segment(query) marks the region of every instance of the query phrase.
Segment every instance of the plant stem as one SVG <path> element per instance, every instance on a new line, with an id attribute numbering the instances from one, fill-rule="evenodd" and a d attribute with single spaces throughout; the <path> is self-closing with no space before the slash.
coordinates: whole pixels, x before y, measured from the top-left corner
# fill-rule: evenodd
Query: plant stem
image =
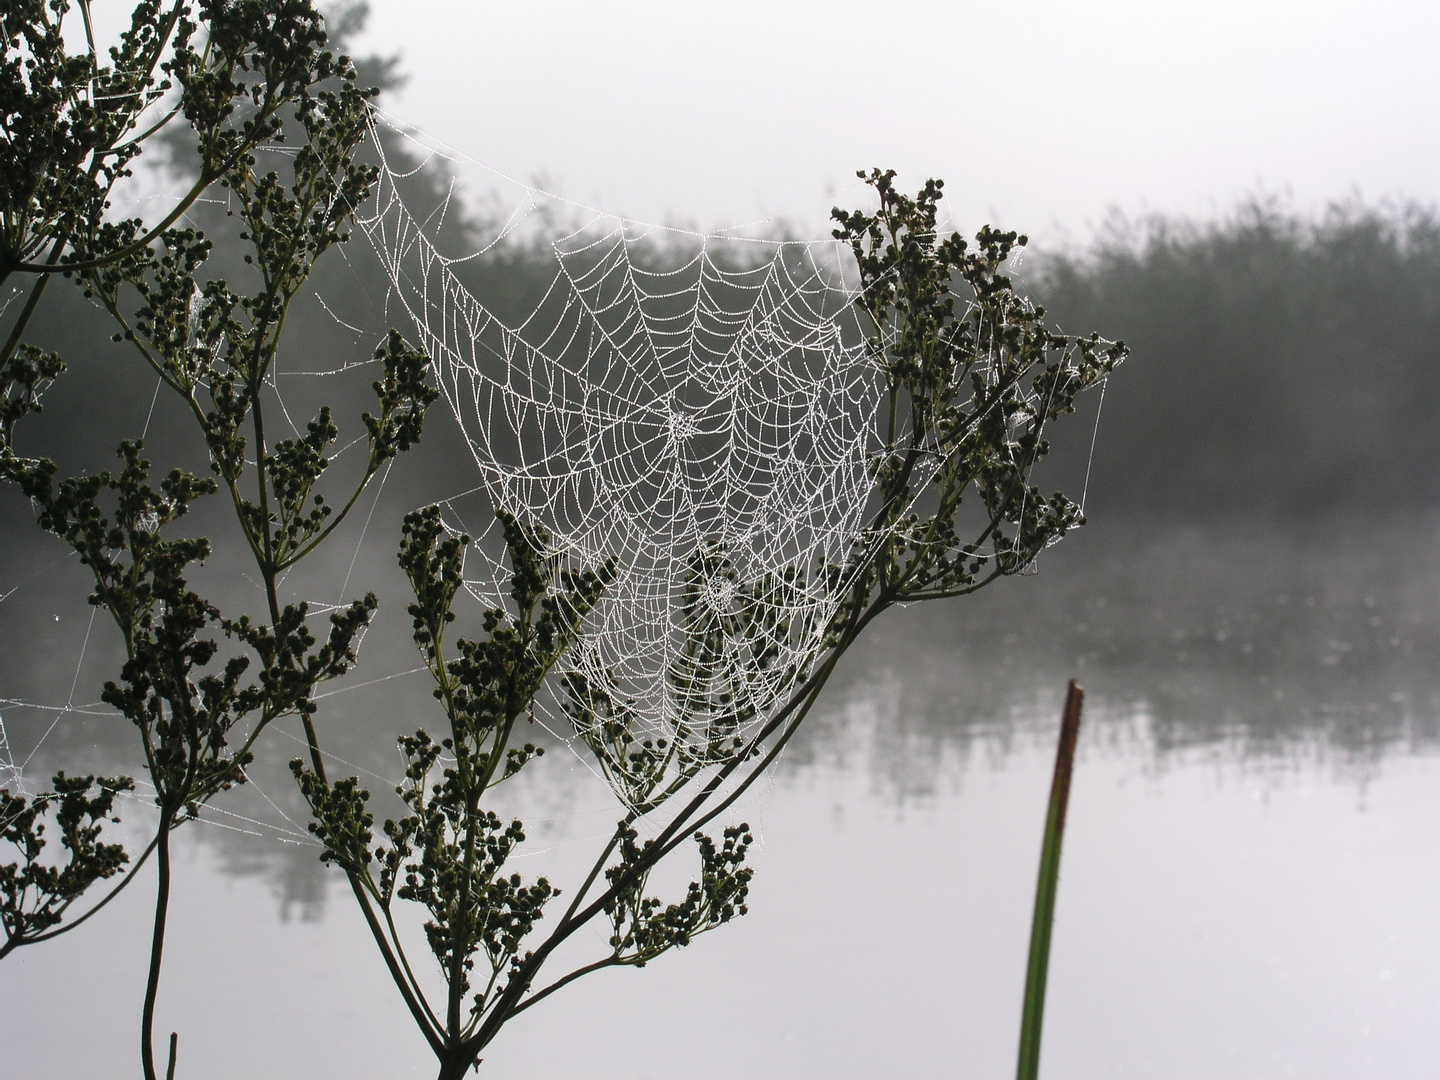
<path id="1" fill-rule="evenodd" d="M 40 275 L 32 286 L 30 294 L 0 353 L 0 360 L 8 361 L 14 354 L 50 279 L 49 275 Z M 63 249 L 63 243 L 57 239 L 47 258 L 47 265 L 56 263 Z M 0 286 L 10 276 L 7 270 L 0 280 Z"/>
<path id="2" fill-rule="evenodd" d="M 157 1080 L 153 1044 L 154 1015 L 162 965 L 170 886 L 170 858 L 169 839 L 173 814 L 162 813 L 158 828 L 156 853 L 157 861 L 157 893 L 149 970 L 142 1014 L 142 1064 L 145 1080 Z"/>
<path id="3" fill-rule="evenodd" d="M 424 998 L 406 960 L 388 909 L 381 908 L 394 941 L 394 947 L 381 924 L 360 875 L 348 867 L 345 872 L 357 902 L 390 973 L 414 1019 L 437 1056 L 444 1053 L 444 1043 L 440 1026 Z M 313 769 L 322 782 L 328 782 L 316 731 L 309 713 L 302 713 L 301 718 L 305 733 Z"/>
<path id="4" fill-rule="evenodd" d="M 1040 862 L 1025 988 L 1016 1080 L 1037 1080 L 1045 994 L 1063 834 L 1084 693 L 1072 678 L 1069 683 L 1062 720 Z"/>

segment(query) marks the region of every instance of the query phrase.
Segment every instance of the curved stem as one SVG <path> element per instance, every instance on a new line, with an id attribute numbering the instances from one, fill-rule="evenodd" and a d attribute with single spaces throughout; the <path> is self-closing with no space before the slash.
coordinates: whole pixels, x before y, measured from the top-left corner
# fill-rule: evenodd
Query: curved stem
<path id="1" fill-rule="evenodd" d="M 101 910 L 133 880 L 152 852 L 156 850 L 159 840 L 158 834 L 149 844 L 136 862 L 127 871 L 120 882 L 114 886 L 108 894 L 80 917 L 56 929 L 23 941 L 18 944 L 31 944 L 45 941 L 75 929 Z M 0 948 L 0 959 L 4 956 L 6 950 Z"/>
<path id="2" fill-rule="evenodd" d="M 575 970 L 535 994 L 513 1009 L 508 1016 L 512 1018 L 545 998 L 569 983 L 587 974 L 612 966 L 619 966 L 620 962 L 613 955 Z"/>
<path id="3" fill-rule="evenodd" d="M 67 263 L 40 263 L 16 262 L 9 265 L 6 271 L 20 271 L 48 276 L 57 272 L 81 272 L 105 267 L 145 249 L 158 238 L 185 213 L 208 187 L 226 171 L 213 172 L 206 170 L 201 173 L 199 179 L 162 221 L 138 239 L 115 251 L 99 257 Z"/>
<path id="4" fill-rule="evenodd" d="M 637 862 L 601 895 L 575 914 L 569 914 L 527 960 L 478 1031 L 462 1045 L 472 1057 L 487 1045 L 517 1010 L 525 990 L 553 951 L 602 910 L 607 903 L 652 867 L 681 841 L 680 831 L 699 828 L 733 804 L 778 755 L 816 700 L 844 651 L 863 627 L 889 604 L 883 597 L 854 621 L 822 667 L 808 679 L 784 707 L 757 734 L 740 753 L 711 777 L 704 787 L 654 839 Z M 782 726 L 785 731 L 740 785 L 717 805 L 692 822 L 692 818 L 711 799 L 722 784 L 753 756 L 753 751 Z"/>
<path id="5" fill-rule="evenodd" d="M 320 546 L 346 519 L 378 471 L 378 467 L 368 468 L 342 508 L 332 515 L 325 528 L 299 548 L 293 551 L 282 560 L 281 569 L 285 569 L 304 559 Z"/>
<path id="6" fill-rule="evenodd" d="M 173 815 L 169 810 L 162 812 L 157 835 L 157 892 L 148 975 L 142 1015 L 141 1058 L 145 1080 L 157 1080 L 153 1044 L 154 1013 L 159 986 L 167 921 L 171 874 L 169 839 Z"/>
<path id="7" fill-rule="evenodd" d="M 160 119 L 146 129 L 125 142 L 118 144 L 112 149 L 111 153 L 120 153 L 148 139 L 166 126 L 177 116 L 182 113 L 182 103 L 177 103 L 174 107 L 165 112 Z"/>

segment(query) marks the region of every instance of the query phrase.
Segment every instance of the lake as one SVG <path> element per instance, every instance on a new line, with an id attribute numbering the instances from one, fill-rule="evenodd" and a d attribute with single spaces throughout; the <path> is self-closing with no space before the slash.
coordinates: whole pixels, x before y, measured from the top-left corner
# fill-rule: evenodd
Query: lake
<path id="1" fill-rule="evenodd" d="M 528 1078 L 997 1077 L 1013 1071 L 1034 877 L 1065 679 L 1075 676 L 1088 691 L 1058 901 L 1042 1068 L 1046 1077 L 1430 1077 L 1440 1020 L 1440 696 L 1440 520 L 1414 516 L 1377 521 L 1332 517 L 1303 524 L 1098 522 L 1041 557 L 1038 572 L 962 601 L 895 613 L 855 649 L 808 726 L 730 817 L 750 823 L 757 839 L 749 914 L 640 970 L 603 971 L 573 985 L 510 1024 L 487 1054 L 480 1074 Z M 338 875 L 319 865 L 283 761 L 300 750 L 292 732 L 276 731 L 250 785 L 181 831 L 159 1031 L 180 1031 L 179 1077 L 431 1076 L 434 1071 Z M 147 874 L 85 928 L 0 963 L 0 1040 L 7 1079 L 134 1073 L 153 881 Z M 0 657 L 8 753 L 36 784 L 54 767 L 131 769 L 124 729 L 83 709 L 115 655 L 108 627 L 71 602 L 76 568 L 38 546 L 19 553 L 4 572 Z M 531 838 L 515 869 L 573 884 L 619 817 L 615 800 L 576 754 L 556 744 L 505 796 Z M 408 621 L 393 603 L 374 630 L 359 680 L 384 679 L 325 699 L 320 718 L 326 743 L 381 790 L 396 774 L 393 732 L 428 720 L 414 663 L 384 644 Z M 577 963 L 605 955 L 604 927 L 571 942 Z M 682 860 L 654 888 L 676 899 L 694 869 Z"/>

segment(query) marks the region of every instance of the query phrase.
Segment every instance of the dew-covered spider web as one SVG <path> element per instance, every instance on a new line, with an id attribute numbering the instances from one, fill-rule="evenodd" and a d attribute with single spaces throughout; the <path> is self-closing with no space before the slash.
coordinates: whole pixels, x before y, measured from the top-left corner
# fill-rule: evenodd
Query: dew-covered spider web
<path id="1" fill-rule="evenodd" d="M 357 222 L 383 261 L 392 285 L 387 315 L 428 352 L 493 506 L 545 531 L 554 557 L 576 567 L 612 566 L 615 575 L 544 712 L 552 731 L 590 743 L 620 797 L 635 800 L 654 785 L 655 754 L 629 761 L 645 742 L 669 752 L 667 769 L 723 758 L 782 707 L 821 651 L 828 625 L 851 582 L 824 569 L 845 566 L 874 511 L 873 479 L 885 385 L 854 303 L 858 281 L 848 244 L 650 226 L 560 200 L 523 185 L 479 251 L 458 255 L 440 250 L 433 228 L 406 205 L 406 178 L 439 159 L 449 171 L 472 162 L 419 136 L 377 118 L 374 144 L 382 150 L 379 190 Z M 499 259 L 510 245 L 547 248 L 548 269 L 537 300 L 517 318 L 503 319 L 464 283 L 471 264 Z M 495 543 L 480 543 L 466 566 L 471 590 L 489 606 L 501 606 L 508 573 Z M 385 153 L 403 145 L 403 164 Z"/>

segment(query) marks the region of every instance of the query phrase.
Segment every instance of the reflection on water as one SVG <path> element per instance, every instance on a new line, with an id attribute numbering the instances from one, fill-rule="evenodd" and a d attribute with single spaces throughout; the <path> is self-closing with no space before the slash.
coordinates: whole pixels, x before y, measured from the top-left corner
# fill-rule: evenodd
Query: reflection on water
<path id="1" fill-rule="evenodd" d="M 1322 737 L 1339 754 L 1362 755 L 1432 745 L 1440 733 L 1440 528 L 1433 519 L 1386 522 L 1333 520 L 1285 529 L 1272 525 L 1157 528 L 1117 537 L 1085 530 L 1045 555 L 1039 574 L 952 606 L 920 608 L 891 635 L 879 635 L 869 651 L 872 666 L 889 665 L 906 699 L 896 712 L 906 723 L 938 732 L 992 720 L 998 703 L 1024 701 L 1036 688 L 1076 674 L 1092 688 L 1150 716 L 1159 750 L 1237 739 L 1249 753 L 1282 752 L 1290 739 Z"/>
<path id="2" fill-rule="evenodd" d="M 1326 1076 L 1403 1078 L 1429 1075 L 1440 994 L 1440 867 L 1418 854 L 1440 826 L 1440 755 L 1410 754 L 1387 759 L 1378 776 L 1338 776 L 1317 743 L 1283 761 L 1199 748 L 1158 753 L 1141 716 L 1089 723 L 1076 776 L 1055 942 L 1045 1056 L 1047 1076 Z M 991 1078 L 1012 1068 L 1030 901 L 1052 747 L 1039 717 L 946 747 L 924 791 L 890 789 L 889 684 L 857 685 L 830 724 L 828 749 L 803 764 L 794 758 L 738 813 L 756 827 L 760 843 L 751 915 L 640 971 L 605 972 L 578 983 L 513 1024 L 482 1068 L 514 1077 L 892 1077 L 939 1074 Z M 430 1065 L 336 877 L 325 877 L 330 899 L 322 920 L 277 919 L 275 882 L 289 881 L 289 856 L 269 880 L 233 875 L 237 856 L 196 827 L 185 834 L 162 1023 L 181 1032 L 181 1075 L 427 1077 Z M 131 1066 L 148 897 L 138 888 L 89 937 L 67 937 L 0 974 L 8 1077 L 116 1075 Z M 537 829 L 533 867 L 572 883 L 615 812 L 586 770 L 547 760 L 548 783 L 569 788 L 571 803 Z M 599 930 L 577 943 L 572 963 L 604 953 Z M 75 1015 L 85 1016 L 86 1038 L 71 1036 Z"/>
<path id="3" fill-rule="evenodd" d="M 607 972 L 571 987 L 509 1028 L 482 1068 L 519 1077 L 1002 1075 L 1012 1067 L 1026 935 L 1052 741 L 1065 679 L 1076 674 L 1090 691 L 1061 889 L 1045 1056 L 1047 1076 L 1426 1076 L 1440 1007 L 1440 870 L 1427 850 L 1440 822 L 1440 593 L 1434 521 L 1328 522 L 1303 530 L 1259 526 L 1078 535 L 1045 556 L 1039 574 L 960 603 L 897 613 L 856 652 L 767 783 L 735 812 L 760 830 L 752 914 L 639 972 Z M 429 1076 L 429 1054 L 412 1030 L 338 878 L 320 866 L 284 763 L 299 747 L 279 734 L 255 769 L 256 781 L 185 830 L 161 1023 L 181 1031 L 181 1076 Z M 147 878 L 87 928 L 0 965 L 0 1036 L 7 1078 L 109 1075 L 132 1069 L 146 930 Z M 572 882 L 615 819 L 615 804 L 581 761 L 557 747 L 506 795 L 533 840 L 522 870 Z M 109 655 L 97 629 L 89 666 L 76 678 L 75 630 L 89 612 L 59 606 L 44 579 L 4 604 L 3 696 L 51 705 L 91 701 Z M 321 717 L 329 744 L 382 792 L 396 772 L 391 732 L 423 721 L 424 689 L 403 676 L 328 698 Z M 3 715 L 12 751 L 40 775 L 80 754 L 86 768 L 125 768 L 125 733 L 107 720 L 8 706 Z M 413 662 L 383 642 L 404 636 L 400 618 L 370 636 L 363 679 L 405 671 Z M 575 946 L 579 963 L 604 950 L 599 931 Z"/>
<path id="4" fill-rule="evenodd" d="M 959 743 L 1032 712 L 1036 694 L 1077 675 L 1102 696 L 1149 715 L 1159 751 L 1237 739 L 1247 753 L 1283 752 L 1288 740 L 1321 737 L 1337 753 L 1362 757 L 1434 744 L 1440 729 L 1440 521 L 1427 516 L 1383 520 L 1331 518 L 1298 527 L 1256 523 L 1195 527 L 1113 522 L 1087 527 L 1041 557 L 1038 573 L 1000 583 L 969 598 L 889 613 L 855 649 L 829 691 L 831 706 L 855 680 L 889 680 L 895 691 L 893 718 L 906 737 Z M 0 606 L 0 697 L 12 754 L 24 759 L 38 743 L 36 768 L 83 759 L 88 767 L 117 768 L 126 762 L 132 740 L 127 727 L 86 711 L 120 661 L 114 630 L 82 602 L 87 586 L 83 569 L 49 545 L 16 549 L 0 580 L 0 597 L 24 581 Z M 336 754 L 383 773 L 393 764 L 393 734 L 435 720 L 410 639 L 404 587 L 391 555 L 381 552 L 350 574 L 347 561 L 318 569 L 336 579 L 288 580 L 293 596 L 317 600 L 345 595 L 339 576 L 376 584 L 382 607 L 364 644 L 362 667 L 348 685 L 325 699 L 319 719 Z M 202 587 L 233 607 L 254 600 L 252 584 L 226 575 L 231 562 L 214 558 Z M 268 748 L 277 762 L 295 753 L 281 738 Z M 68 704 L 76 708 L 57 723 L 57 710 Z"/>

